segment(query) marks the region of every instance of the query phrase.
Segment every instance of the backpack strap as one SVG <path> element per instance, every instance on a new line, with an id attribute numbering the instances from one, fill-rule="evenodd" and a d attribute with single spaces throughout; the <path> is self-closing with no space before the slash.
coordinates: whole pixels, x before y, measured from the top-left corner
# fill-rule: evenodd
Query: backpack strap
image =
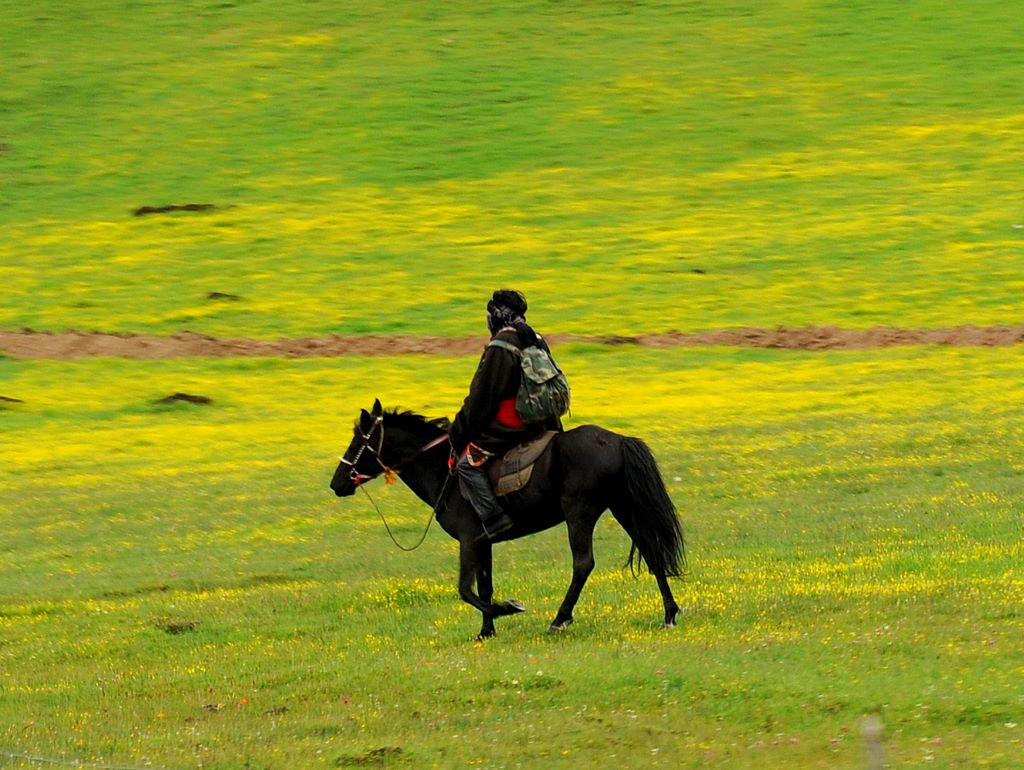
<path id="1" fill-rule="evenodd" d="M 512 352 L 521 357 L 522 355 L 522 350 L 514 344 L 498 339 L 493 339 L 488 343 L 487 347 L 495 347 L 504 349 Z"/>

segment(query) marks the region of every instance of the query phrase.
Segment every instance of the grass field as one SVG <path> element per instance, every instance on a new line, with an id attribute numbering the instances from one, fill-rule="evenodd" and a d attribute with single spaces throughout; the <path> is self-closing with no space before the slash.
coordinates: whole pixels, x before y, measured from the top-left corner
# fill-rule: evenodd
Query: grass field
<path id="1" fill-rule="evenodd" d="M 743 325 L 1008 323 L 1019 319 L 1024 203 L 1018 182 L 1024 67 L 1020 16 L 1011 3 L 920 0 L 898 4 L 808 2 L 445 4 L 366 2 L 342 8 L 322 2 L 137 2 L 6 7 L 0 39 L 5 75 L 0 101 L 0 228 L 0 284 L 19 301 L 0 303 L 0 326 L 165 333 L 182 330 L 249 336 L 402 331 L 462 335 L 479 329 L 479 300 L 498 283 L 516 283 L 536 299 L 538 323 L 560 331 L 626 333 Z M 214 203 L 213 211 L 132 217 L 138 206 Z M 211 291 L 241 296 L 238 302 L 209 301 Z"/>
<path id="2" fill-rule="evenodd" d="M 498 637 L 484 646 L 471 642 L 479 618 L 456 598 L 456 547 L 438 530 L 412 555 L 395 551 L 368 500 L 337 501 L 326 486 L 356 414 L 377 392 L 434 416 L 453 412 L 461 393 L 441 372 L 468 375 L 473 361 L 430 358 L 299 361 L 2 363 L 2 389 L 26 401 L 3 411 L 0 579 L 3 749 L 34 756 L 157 767 L 481 766 L 486 767 L 863 767 L 860 717 L 880 713 L 892 767 L 1020 767 L 1024 646 L 1019 512 L 1024 504 L 1019 352 L 935 349 L 833 354 L 600 350 L 580 346 L 562 351 L 580 395 L 573 424 L 594 421 L 644 435 L 657 453 L 687 529 L 691 573 L 675 587 L 686 614 L 676 631 L 662 632 L 656 586 L 621 569 L 629 544 L 610 518 L 598 529 L 598 564 L 569 633 L 554 639 L 543 634 L 569 577 L 563 530 L 497 548 L 497 594 L 522 599 L 531 612 L 500 624 Z M 403 541 L 415 541 L 429 513 L 404 487 L 370 487 Z M 176 389 L 208 395 L 210 406 L 155 406 L 152 401 Z M 623 394 L 637 397 L 628 420 L 621 417 Z"/>
<path id="3" fill-rule="evenodd" d="M 530 612 L 505 621 L 487 645 L 471 641 L 480 620 L 455 594 L 456 546 L 435 529 L 413 554 L 395 551 L 367 499 L 336 500 L 326 486 L 358 412 L 375 398 L 436 417 L 455 413 L 476 360 L 448 357 L 0 361 L 0 767 L 78 766 L 131 768 L 522 767 L 865 768 L 861 718 L 878 713 L 890 767 L 1024 768 L 1022 353 L 946 347 L 820 353 L 563 345 L 555 351 L 574 385 L 573 425 L 592 421 L 649 440 L 688 532 L 689 573 L 674 586 L 685 613 L 677 630 L 662 631 L 656 587 L 622 569 L 630 544 L 609 517 L 597 530 L 597 565 L 568 634 L 544 635 L 570 576 L 563 529 L 497 548 L 497 595 L 522 599 Z M 1019 323 L 1024 203 L 1019 181 L 1024 65 L 1020 15 L 1012 3 L 669 2 L 387 3 L 103 1 L 4 5 L 0 42 L 0 326 L 168 334 L 185 329 L 234 337 L 373 333 L 480 334 L 484 299 L 502 283 L 525 288 L 539 330 L 591 335 L 805 324 L 933 326 Z M 428 512 L 401 486 L 369 490 L 404 543 L 419 537 Z M 139 207 L 213 203 L 209 211 L 132 215 Z M 208 406 L 154 403 L 179 390 L 212 398 Z"/>

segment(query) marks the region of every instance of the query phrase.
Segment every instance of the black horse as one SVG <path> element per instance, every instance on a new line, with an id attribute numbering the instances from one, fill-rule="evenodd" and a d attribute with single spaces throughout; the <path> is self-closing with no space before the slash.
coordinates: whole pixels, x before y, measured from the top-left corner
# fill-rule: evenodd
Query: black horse
<path id="1" fill-rule="evenodd" d="M 499 536 L 499 540 L 512 540 L 566 522 L 573 559 L 572 579 L 564 599 L 548 631 L 555 633 L 573 622 L 573 609 L 594 566 L 593 533 L 598 519 L 608 508 L 633 541 L 628 562 L 635 572 L 642 559 L 656 579 L 664 604 L 664 626 L 674 626 L 679 609 L 666 578 L 679 575 L 685 559 L 681 526 L 650 450 L 640 439 L 630 438 L 587 424 L 558 435 L 549 450 L 537 462 L 530 484 L 506 498 L 515 527 Z M 446 532 L 460 543 L 459 597 L 482 612 L 483 622 L 480 638 L 494 636 L 494 618 L 524 611 L 518 601 L 492 602 L 492 544 L 483 535 L 479 517 L 458 491 L 458 482 L 448 474 L 447 419 L 431 420 L 410 412 L 384 411 L 378 399 L 370 412 L 362 410 L 352 440 L 331 480 L 331 488 L 339 497 L 353 495 L 359 485 L 382 475 L 397 474 L 418 497 L 434 508 L 438 522 Z"/>

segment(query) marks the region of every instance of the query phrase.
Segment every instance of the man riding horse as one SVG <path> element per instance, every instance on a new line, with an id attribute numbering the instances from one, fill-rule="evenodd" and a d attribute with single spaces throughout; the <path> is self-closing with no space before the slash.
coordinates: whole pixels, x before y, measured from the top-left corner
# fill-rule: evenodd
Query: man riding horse
<path id="1" fill-rule="evenodd" d="M 546 430 L 563 430 L 560 419 L 555 417 L 538 424 L 526 424 L 516 410 L 516 397 L 522 377 L 520 358 L 515 352 L 501 345 L 488 345 L 480 361 L 463 404 L 452 424 L 450 432 L 451 450 L 450 466 L 454 465 L 459 478 L 461 493 L 480 517 L 486 536 L 492 540 L 514 525 L 493 491 L 485 466 L 491 458 L 501 455 L 529 438 Z M 519 291 L 498 289 L 487 304 L 487 323 L 492 339 L 511 345 L 520 350 L 537 345 L 550 352 L 546 343 L 525 320 L 527 301 Z"/>
<path id="2" fill-rule="evenodd" d="M 492 542 L 528 536 L 565 522 L 572 556 L 572 578 L 548 631 L 558 633 L 573 623 L 573 611 L 594 566 L 593 533 L 600 516 L 609 509 L 631 540 L 628 564 L 636 570 L 643 561 L 656 579 L 664 607 L 663 626 L 675 626 L 679 610 L 667 578 L 680 575 L 685 563 L 685 543 L 677 513 L 650 449 L 641 439 L 618 434 L 595 425 L 583 425 L 561 433 L 560 419 L 541 416 L 564 413 L 568 403 L 568 385 L 547 352 L 547 345 L 525 321 L 526 301 L 518 291 L 500 290 L 488 304 L 488 325 L 492 336 L 478 366 L 467 398 L 452 425 L 445 419 L 428 419 L 412 412 L 386 411 L 377 399 L 370 411 L 361 410 L 350 442 L 333 475 L 330 487 L 338 497 L 347 497 L 378 476 L 400 480 L 431 507 L 441 528 L 459 543 L 458 596 L 482 613 L 481 639 L 495 635 L 495 619 L 524 611 L 524 606 L 513 600 L 493 602 Z M 534 465 L 529 483 L 515 494 L 504 495 L 499 503 L 486 475 L 485 463 L 547 429 L 560 431 Z M 448 494 L 453 466 L 458 470 L 461 494 Z"/>

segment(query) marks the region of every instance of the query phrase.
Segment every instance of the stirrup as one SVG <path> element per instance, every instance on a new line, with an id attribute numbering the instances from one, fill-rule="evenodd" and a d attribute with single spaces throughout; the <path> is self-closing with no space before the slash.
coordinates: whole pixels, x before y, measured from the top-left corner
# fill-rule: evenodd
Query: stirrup
<path id="1" fill-rule="evenodd" d="M 513 528 L 515 524 L 507 514 L 503 513 L 491 517 L 488 521 L 482 521 L 481 523 L 484 531 L 481 539 L 493 540 L 499 535 L 504 533 Z"/>

